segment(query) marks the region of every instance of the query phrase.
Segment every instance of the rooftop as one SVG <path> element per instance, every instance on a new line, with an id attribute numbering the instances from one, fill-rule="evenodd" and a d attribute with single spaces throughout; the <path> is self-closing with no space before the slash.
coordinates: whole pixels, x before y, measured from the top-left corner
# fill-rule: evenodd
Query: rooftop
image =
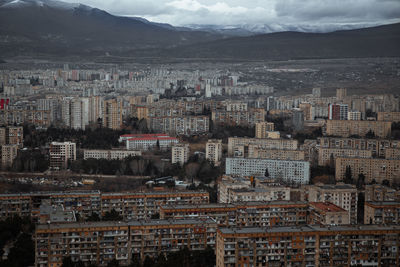
<path id="1" fill-rule="evenodd" d="M 325 212 L 347 212 L 347 211 L 340 207 L 332 203 L 328 202 L 310 202 L 310 206 L 316 208 Z"/>

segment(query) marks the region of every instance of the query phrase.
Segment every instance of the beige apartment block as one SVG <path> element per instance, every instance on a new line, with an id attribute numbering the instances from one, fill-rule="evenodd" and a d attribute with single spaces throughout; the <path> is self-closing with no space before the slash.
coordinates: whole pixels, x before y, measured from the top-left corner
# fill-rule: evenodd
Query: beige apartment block
<path id="1" fill-rule="evenodd" d="M 335 159 L 338 157 L 352 157 L 367 158 L 371 158 L 372 156 L 372 151 L 370 150 L 364 150 L 348 149 L 326 148 L 319 148 L 318 155 L 318 165 L 323 166 L 329 165 L 331 164 L 335 165 Z"/>
<path id="2" fill-rule="evenodd" d="M 378 183 L 382 183 L 383 180 L 387 180 L 391 183 L 400 181 L 400 160 L 398 159 L 393 160 L 385 159 L 352 158 L 348 158 L 338 157 L 336 161 L 335 177 L 337 181 L 341 181 L 345 178 L 346 168 L 348 165 L 351 169 L 352 175 L 353 180 L 357 181 L 359 174 L 363 174 L 365 177 L 365 183 L 369 183 L 374 180 Z"/>
<path id="3" fill-rule="evenodd" d="M 222 140 L 218 139 L 210 139 L 206 144 L 206 159 L 214 163 L 215 166 L 219 166 L 221 162 L 222 158 Z"/>
<path id="4" fill-rule="evenodd" d="M 400 112 L 378 112 L 377 115 L 377 120 L 380 121 L 400 122 Z"/>
<path id="5" fill-rule="evenodd" d="M 388 159 L 400 159 L 400 148 L 386 148 L 385 151 L 385 158 Z"/>
<path id="6" fill-rule="evenodd" d="M 348 137 L 353 135 L 357 135 L 362 137 L 366 135 L 370 131 L 374 133 L 378 137 L 383 138 L 388 137 L 391 133 L 391 126 L 392 122 L 384 121 L 360 121 L 338 120 L 327 120 L 326 134 L 332 136 Z"/>
<path id="7" fill-rule="evenodd" d="M 339 183 L 335 185 L 323 185 L 321 184 L 304 186 L 303 199 L 312 202 L 329 202 L 334 204 L 346 210 L 349 214 L 351 224 L 357 224 L 357 210 L 358 194 L 357 189 L 354 185 L 344 184 Z"/>
<path id="8" fill-rule="evenodd" d="M 1 148 L 1 167 L 4 169 L 11 167 L 14 161 L 17 156 L 18 149 L 18 145 L 16 144 L 9 144 L 7 145 L 2 145 Z"/>
<path id="9" fill-rule="evenodd" d="M 273 132 L 274 130 L 274 123 L 270 122 L 257 122 L 255 126 L 255 137 L 258 138 L 268 138 L 267 135 L 268 135 L 267 132 Z"/>
<path id="10" fill-rule="evenodd" d="M 177 144 L 173 146 L 172 145 L 171 154 L 171 163 L 174 164 L 178 163 L 179 164 L 182 166 L 183 165 L 188 161 L 189 157 L 189 144 Z"/>
<path id="11" fill-rule="evenodd" d="M 258 145 L 258 147 L 265 149 L 293 150 L 298 150 L 298 141 L 293 139 L 264 139 L 258 138 L 236 137 L 229 137 L 228 140 L 228 156 L 241 157 L 247 157 L 253 153 L 250 149 L 250 145 Z"/>
<path id="12" fill-rule="evenodd" d="M 305 152 L 301 150 L 294 150 L 272 149 L 266 149 L 257 145 L 249 145 L 249 152 L 251 152 L 251 154 L 249 153 L 248 157 L 251 158 L 259 158 L 270 159 L 291 160 L 305 160 Z"/>

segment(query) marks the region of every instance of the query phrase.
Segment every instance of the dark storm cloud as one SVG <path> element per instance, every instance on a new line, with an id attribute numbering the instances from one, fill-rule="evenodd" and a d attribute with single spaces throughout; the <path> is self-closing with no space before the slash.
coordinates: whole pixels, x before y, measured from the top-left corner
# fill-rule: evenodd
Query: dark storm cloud
<path id="1" fill-rule="evenodd" d="M 169 23 L 175 25 L 202 24 L 233 25 L 253 24 L 281 25 L 288 25 L 294 27 L 335 27 L 339 28 L 346 25 L 376 25 L 400 21 L 400 0 L 256 0 L 252 1 L 246 0 L 161 0 L 80 0 L 85 4 L 105 10 L 113 14 L 128 16 L 141 16 L 153 21 Z M 75 2 L 78 0 L 66 0 L 70 2 Z"/>

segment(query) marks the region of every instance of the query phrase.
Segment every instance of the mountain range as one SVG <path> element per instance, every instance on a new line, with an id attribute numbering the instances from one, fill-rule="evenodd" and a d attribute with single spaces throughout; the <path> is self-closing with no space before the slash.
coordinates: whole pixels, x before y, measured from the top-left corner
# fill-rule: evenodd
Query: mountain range
<path id="1" fill-rule="evenodd" d="M 324 33 L 304 32 L 313 29 L 303 28 L 301 32 L 295 31 L 275 32 L 281 29 L 279 25 L 246 25 L 227 27 L 212 25 L 188 25 L 188 27 L 177 27 L 167 24 L 151 22 L 143 18 L 114 16 L 105 11 L 80 4 L 72 4 L 54 0 L 0 0 L 0 56 L 4 58 L 18 56 L 39 56 L 43 55 L 60 56 L 99 56 L 110 55 L 139 57 L 210 58 L 221 58 L 253 60 L 264 59 L 332 58 L 347 57 L 383 57 L 400 56 L 400 23 L 354 30 L 347 30 Z M 266 34 L 254 34 L 258 32 L 273 32 Z"/>

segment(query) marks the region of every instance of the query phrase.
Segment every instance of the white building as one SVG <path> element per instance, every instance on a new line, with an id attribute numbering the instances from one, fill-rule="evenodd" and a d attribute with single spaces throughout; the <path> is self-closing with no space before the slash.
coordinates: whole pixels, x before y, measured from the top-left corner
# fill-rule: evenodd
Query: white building
<path id="1" fill-rule="evenodd" d="M 171 160 L 172 164 L 178 163 L 181 165 L 183 165 L 188 161 L 189 157 L 189 144 L 177 144 L 173 146 L 172 145 L 171 155 L 172 153 Z"/>
<path id="2" fill-rule="evenodd" d="M 206 159 L 214 163 L 215 166 L 219 166 L 221 162 L 222 158 L 222 140 L 216 139 L 209 139 L 206 145 Z"/>
<path id="3" fill-rule="evenodd" d="M 226 158 L 226 175 L 254 176 L 261 176 L 265 174 L 265 170 L 268 169 L 270 177 L 277 179 L 281 179 L 284 181 L 288 181 L 302 184 L 306 184 L 309 182 L 310 172 L 310 166 L 309 162 L 303 161 L 297 161 L 277 160 L 265 159 L 243 158 Z"/>
<path id="4" fill-rule="evenodd" d="M 126 148 L 129 150 L 139 150 L 144 151 L 158 148 L 161 150 L 166 150 L 171 147 L 175 144 L 179 143 L 179 140 L 177 138 L 161 135 L 156 135 L 145 135 L 141 136 L 139 135 L 135 137 L 126 140 Z"/>
<path id="5" fill-rule="evenodd" d="M 142 156 L 142 151 L 126 150 L 115 149 L 107 150 L 89 149 L 85 149 L 84 152 L 84 159 L 94 158 L 95 159 L 108 159 L 106 160 L 122 159 L 126 158 L 130 156 L 134 157 L 137 156 Z"/>

